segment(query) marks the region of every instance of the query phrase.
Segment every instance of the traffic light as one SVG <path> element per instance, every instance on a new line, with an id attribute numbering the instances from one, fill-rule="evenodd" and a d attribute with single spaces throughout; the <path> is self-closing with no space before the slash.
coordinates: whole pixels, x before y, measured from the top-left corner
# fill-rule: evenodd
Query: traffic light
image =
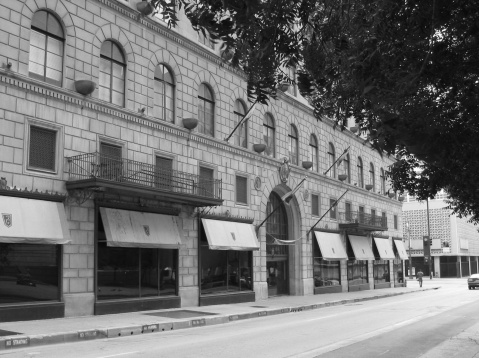
<path id="1" fill-rule="evenodd" d="M 425 257 L 430 255 L 430 238 L 427 236 L 423 236 L 423 249 L 424 255 Z"/>
<path id="2" fill-rule="evenodd" d="M 429 246 L 432 247 L 432 238 L 429 238 Z"/>

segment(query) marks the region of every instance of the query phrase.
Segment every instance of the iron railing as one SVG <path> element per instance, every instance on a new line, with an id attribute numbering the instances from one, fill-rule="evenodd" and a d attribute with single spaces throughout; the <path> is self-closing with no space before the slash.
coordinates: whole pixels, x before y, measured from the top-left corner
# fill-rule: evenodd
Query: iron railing
<path id="1" fill-rule="evenodd" d="M 345 224 L 355 224 L 353 223 L 360 224 L 380 228 L 387 228 L 387 219 L 386 217 L 369 214 L 362 212 L 356 211 L 358 212 L 354 212 L 339 212 L 339 222 Z"/>
<path id="2" fill-rule="evenodd" d="M 103 155 L 98 152 L 87 153 L 67 158 L 69 163 L 69 180 L 101 179 L 117 183 L 133 184 L 167 191 L 194 195 L 218 199 L 221 199 L 222 184 L 221 180 L 214 179 L 212 180 L 197 175 L 174 170 L 132 160 L 107 156 Z"/>

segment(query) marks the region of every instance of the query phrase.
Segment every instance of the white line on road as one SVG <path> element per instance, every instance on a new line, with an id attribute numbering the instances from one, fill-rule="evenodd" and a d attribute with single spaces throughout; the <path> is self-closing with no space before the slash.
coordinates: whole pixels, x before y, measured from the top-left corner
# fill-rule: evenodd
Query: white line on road
<path id="1" fill-rule="evenodd" d="M 126 355 L 137 353 L 141 353 L 138 351 L 131 351 L 133 352 L 129 352 L 117 354 L 105 356 L 99 357 L 100 358 L 104 358 L 117 357 L 121 356 Z"/>

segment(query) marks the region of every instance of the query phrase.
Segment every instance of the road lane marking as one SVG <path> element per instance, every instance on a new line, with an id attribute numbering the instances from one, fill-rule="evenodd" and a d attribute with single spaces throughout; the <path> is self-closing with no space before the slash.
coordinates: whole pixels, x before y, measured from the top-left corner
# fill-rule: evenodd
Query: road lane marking
<path id="1" fill-rule="evenodd" d="M 100 358 L 106 358 L 117 357 L 121 356 L 126 355 L 137 353 L 140 353 L 140 351 L 131 351 L 133 352 L 129 352 L 117 354 L 105 356 L 99 357 Z"/>

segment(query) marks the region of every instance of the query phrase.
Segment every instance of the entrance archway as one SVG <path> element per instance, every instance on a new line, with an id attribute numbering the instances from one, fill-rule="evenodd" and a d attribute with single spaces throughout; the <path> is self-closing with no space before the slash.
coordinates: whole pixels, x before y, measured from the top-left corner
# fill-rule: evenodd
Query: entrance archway
<path id="1" fill-rule="evenodd" d="M 268 219 L 266 223 L 266 232 L 267 274 L 268 296 L 290 295 L 289 280 L 289 245 L 281 245 L 274 239 L 284 240 L 288 240 L 288 219 L 284 204 L 278 194 L 272 192 L 267 203 L 267 215 L 273 213 Z"/>

